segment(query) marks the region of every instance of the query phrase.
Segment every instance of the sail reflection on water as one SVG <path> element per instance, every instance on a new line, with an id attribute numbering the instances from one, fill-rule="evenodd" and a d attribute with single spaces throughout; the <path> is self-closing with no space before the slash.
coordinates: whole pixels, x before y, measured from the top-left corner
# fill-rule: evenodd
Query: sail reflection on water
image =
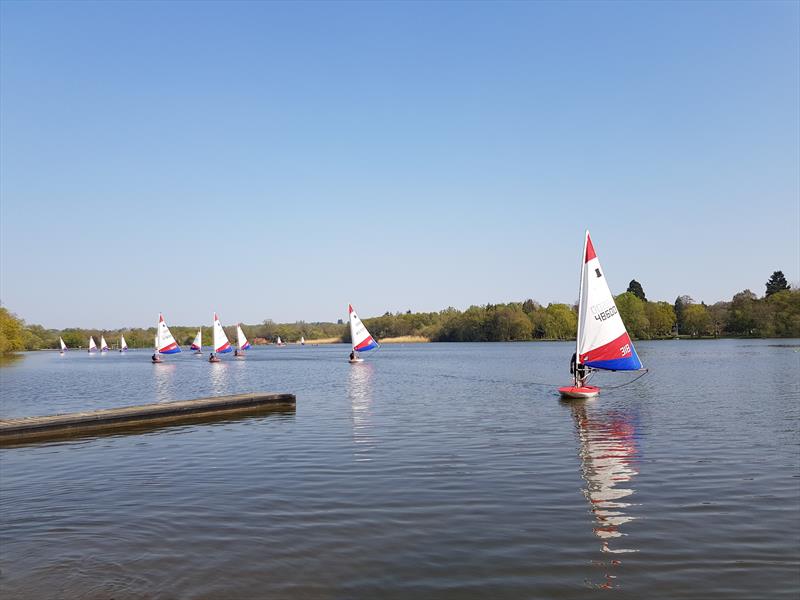
<path id="1" fill-rule="evenodd" d="M 348 395 L 351 405 L 351 413 L 354 450 L 354 457 L 356 461 L 369 461 L 373 458 L 369 455 L 374 445 L 375 438 L 372 432 L 371 415 L 373 366 L 369 361 L 355 365 L 349 369 L 348 388 Z"/>
<path id="2" fill-rule="evenodd" d="M 579 452 L 581 463 L 581 473 L 586 485 L 583 491 L 595 520 L 593 532 L 601 541 L 601 552 L 617 555 L 637 552 L 621 539 L 628 535 L 622 527 L 635 519 L 626 511 L 631 505 L 631 497 L 635 492 L 632 484 L 637 472 L 638 453 L 636 432 L 634 420 L 630 415 L 616 412 L 604 412 L 584 402 L 577 403 L 573 401 L 571 407 L 579 440 Z M 600 563 L 606 567 L 611 566 L 616 567 L 621 564 L 618 555 L 609 563 Z M 606 582 L 599 587 L 612 587 L 613 575 L 606 574 Z"/>

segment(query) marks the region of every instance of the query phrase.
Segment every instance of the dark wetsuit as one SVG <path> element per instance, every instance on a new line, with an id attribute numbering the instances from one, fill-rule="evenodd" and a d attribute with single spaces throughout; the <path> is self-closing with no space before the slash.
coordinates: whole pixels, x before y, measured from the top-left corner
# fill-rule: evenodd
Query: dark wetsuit
<path id="1" fill-rule="evenodd" d="M 573 353 L 570 364 L 570 374 L 574 376 L 577 384 L 582 386 L 587 374 L 587 370 L 584 364 L 577 364 L 577 358 L 576 353 Z"/>

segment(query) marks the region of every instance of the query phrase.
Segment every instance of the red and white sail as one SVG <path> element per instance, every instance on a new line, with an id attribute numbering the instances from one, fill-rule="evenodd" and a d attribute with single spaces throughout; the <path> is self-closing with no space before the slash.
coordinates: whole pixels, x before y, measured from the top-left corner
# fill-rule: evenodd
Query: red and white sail
<path id="1" fill-rule="evenodd" d="M 157 331 L 157 349 L 160 354 L 172 354 L 180 352 L 181 350 L 170 331 L 162 315 L 159 313 L 159 321 Z"/>
<path id="2" fill-rule="evenodd" d="M 615 370 L 637 370 L 642 368 L 642 364 L 636 352 L 620 316 L 594 248 L 588 231 L 586 231 L 581 276 L 577 340 L 577 362 L 596 369 Z"/>
<path id="3" fill-rule="evenodd" d="M 202 333 L 200 328 L 197 333 L 191 345 L 191 349 L 194 350 L 201 350 L 202 348 Z"/>
<path id="4" fill-rule="evenodd" d="M 247 339 L 240 325 L 237 325 L 237 341 L 238 349 L 240 352 L 245 350 L 251 347 L 251 345 Z"/>
<path id="5" fill-rule="evenodd" d="M 348 305 L 351 340 L 353 350 L 357 352 L 364 352 L 376 348 L 378 344 L 369 333 L 356 313 L 351 305 Z"/>
<path id="6" fill-rule="evenodd" d="M 102 353 L 103 352 L 108 352 L 109 348 L 105 340 L 103 335 L 101 335 L 100 348 Z"/>
<path id="7" fill-rule="evenodd" d="M 216 313 L 214 313 L 213 336 L 213 344 L 214 352 L 219 353 L 223 353 L 230 352 L 232 349 L 224 329 L 223 329 Z"/>
<path id="8" fill-rule="evenodd" d="M 97 350 L 97 346 L 93 338 L 93 336 L 90 336 L 88 346 L 88 352 L 91 353 L 96 351 Z"/>

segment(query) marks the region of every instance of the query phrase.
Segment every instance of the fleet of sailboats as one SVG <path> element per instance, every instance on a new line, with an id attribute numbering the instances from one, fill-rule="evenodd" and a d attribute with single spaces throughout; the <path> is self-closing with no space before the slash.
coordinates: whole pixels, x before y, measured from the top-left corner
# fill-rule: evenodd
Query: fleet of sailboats
<path id="1" fill-rule="evenodd" d="M 645 371 L 619 313 L 589 233 L 585 231 L 581 260 L 576 345 L 570 368 L 572 384 L 557 389 L 563 398 L 578 399 L 592 398 L 600 393 L 600 387 L 588 384 L 595 371 Z M 364 354 L 380 347 L 349 303 L 348 310 L 351 341 L 350 364 L 362 363 Z M 160 355 L 178 354 L 181 350 L 160 313 L 154 344 L 153 362 L 162 362 Z M 220 362 L 218 355 L 234 350 L 215 312 L 213 322 L 213 344 L 209 362 Z M 245 351 L 252 347 L 240 325 L 236 325 L 236 358 L 244 357 Z M 202 355 L 202 326 L 198 331 L 191 345 L 195 355 Z M 88 351 L 91 355 L 99 349 L 91 335 L 88 341 Z M 105 337 L 101 334 L 99 350 L 103 353 L 110 351 Z M 124 335 L 120 335 L 119 352 L 126 352 L 128 348 Z M 63 339 L 59 337 L 60 354 L 64 354 L 68 349 Z M 276 336 L 276 346 L 285 346 L 280 336 Z M 305 345 L 305 338 L 301 335 L 298 344 Z"/>

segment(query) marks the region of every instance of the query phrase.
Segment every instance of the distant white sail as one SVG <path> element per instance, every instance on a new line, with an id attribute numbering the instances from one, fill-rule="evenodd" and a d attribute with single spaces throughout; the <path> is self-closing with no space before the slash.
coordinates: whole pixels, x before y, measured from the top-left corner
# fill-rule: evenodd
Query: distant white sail
<path id="1" fill-rule="evenodd" d="M 237 342 L 238 348 L 240 352 L 245 350 L 251 347 L 251 345 L 248 341 L 240 325 L 237 325 Z"/>
<path id="2" fill-rule="evenodd" d="M 348 305 L 352 348 L 356 352 L 364 352 L 376 348 L 378 344 L 369 333 L 356 313 L 351 305 Z"/>
<path id="3" fill-rule="evenodd" d="M 162 315 L 159 313 L 158 333 L 157 337 L 158 343 L 158 352 L 161 354 L 172 354 L 180 352 L 181 350 L 170 331 Z"/>
<path id="4" fill-rule="evenodd" d="M 104 338 L 105 337 L 101 335 L 100 347 L 101 351 L 102 352 L 106 352 L 110 349 L 109 348 Z"/>
<path id="5" fill-rule="evenodd" d="M 91 353 L 96 351 L 97 350 L 97 346 L 93 338 L 93 336 L 90 336 L 89 341 L 88 352 Z"/>
<path id="6" fill-rule="evenodd" d="M 191 349 L 194 350 L 201 350 L 202 348 L 202 334 L 201 330 L 198 330 L 194 340 L 191 345 Z"/>
<path id="7" fill-rule="evenodd" d="M 214 352 L 219 353 L 226 353 L 231 351 L 232 349 L 226 334 L 216 313 L 214 313 L 213 336 L 213 342 Z"/>
<path id="8" fill-rule="evenodd" d="M 283 343 L 280 337 L 281 336 L 278 336 L 276 342 L 277 345 L 282 345 Z"/>
<path id="9" fill-rule="evenodd" d="M 125 336 L 121 334 L 120 339 L 120 351 L 122 352 L 127 351 L 128 347 L 128 346 L 124 337 Z"/>
<path id="10" fill-rule="evenodd" d="M 301 336 L 300 340 L 300 344 L 303 345 L 305 344 L 305 340 L 303 336 Z"/>
<path id="11" fill-rule="evenodd" d="M 67 350 L 67 346 L 66 345 L 61 337 L 59 337 L 59 341 L 61 350 L 61 352 L 65 352 Z"/>

